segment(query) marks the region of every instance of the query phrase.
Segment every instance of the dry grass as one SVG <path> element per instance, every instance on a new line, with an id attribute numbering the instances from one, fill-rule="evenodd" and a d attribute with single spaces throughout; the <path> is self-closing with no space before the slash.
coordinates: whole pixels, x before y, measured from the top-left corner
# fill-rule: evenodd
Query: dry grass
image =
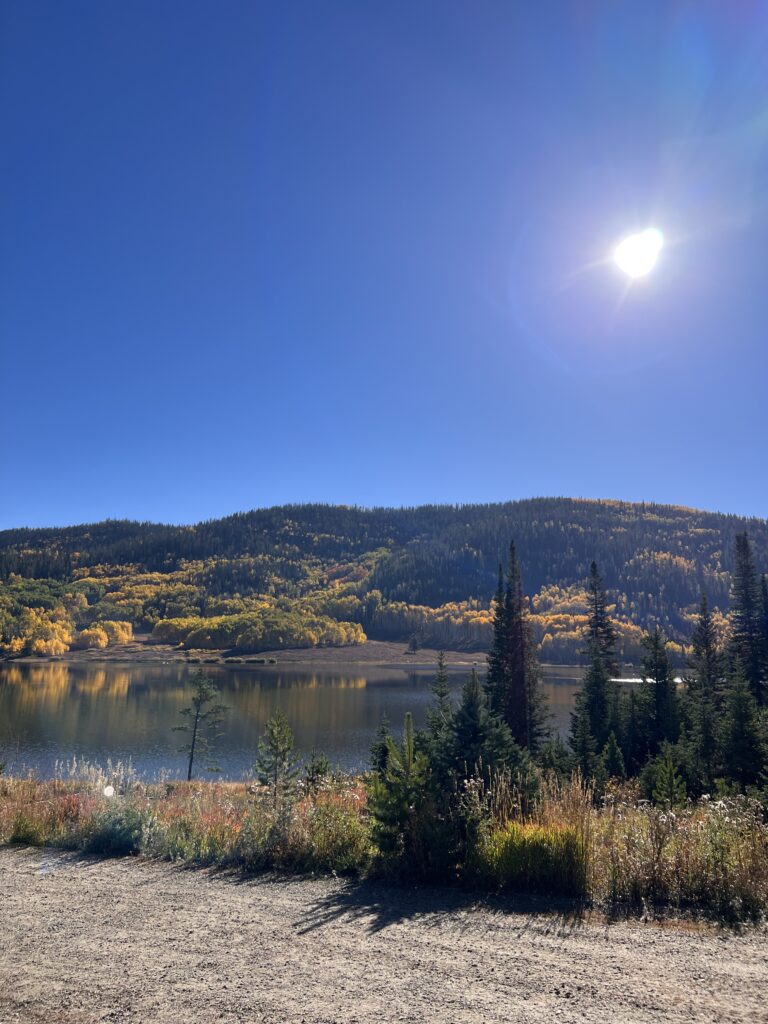
<path id="1" fill-rule="evenodd" d="M 472 793 L 479 828 L 462 869 L 465 877 L 490 888 L 508 888 L 578 897 L 606 907 L 670 906 L 735 920 L 756 919 L 768 913 L 768 828 L 761 805 L 742 797 L 719 801 L 703 800 L 669 811 L 640 800 L 633 785 L 612 789 L 597 807 L 590 789 L 577 778 L 563 784 L 543 779 L 535 802 L 523 802 L 511 780 L 499 777 L 483 790 Z M 291 803 L 276 808 L 268 791 L 241 783 L 180 782 L 143 785 L 118 765 L 105 772 L 84 766 L 48 781 L 0 776 L 0 843 L 47 845 L 113 855 L 136 853 L 193 863 L 237 867 L 251 871 L 274 868 L 302 872 L 363 873 L 374 859 L 363 780 L 342 777 L 329 780 L 315 793 L 300 791 Z M 114 786 L 114 796 L 104 796 L 104 786 Z"/>

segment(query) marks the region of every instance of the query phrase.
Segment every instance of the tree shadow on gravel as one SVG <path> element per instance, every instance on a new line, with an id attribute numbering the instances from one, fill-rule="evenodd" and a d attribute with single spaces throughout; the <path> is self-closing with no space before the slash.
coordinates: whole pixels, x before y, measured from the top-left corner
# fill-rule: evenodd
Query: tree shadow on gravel
<path id="1" fill-rule="evenodd" d="M 489 896 L 463 890 L 427 886 L 419 886 L 364 880 L 343 882 L 338 888 L 315 901 L 298 923 L 298 930 L 302 934 L 324 927 L 342 919 L 365 922 L 369 931 L 376 932 L 404 922 L 418 920 L 423 927 L 436 928 L 448 924 L 458 931 L 477 926 L 477 913 L 483 913 L 483 927 L 487 930 L 510 926 L 510 915 L 515 915 L 514 932 L 520 933 L 533 929 L 567 934 L 585 923 L 590 912 L 581 906 L 521 895 L 512 897 Z"/>

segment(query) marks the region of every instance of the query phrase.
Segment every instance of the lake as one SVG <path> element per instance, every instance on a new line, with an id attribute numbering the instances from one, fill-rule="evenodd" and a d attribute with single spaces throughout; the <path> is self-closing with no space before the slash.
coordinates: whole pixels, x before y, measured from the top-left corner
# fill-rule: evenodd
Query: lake
<path id="1" fill-rule="evenodd" d="M 141 776 L 152 778 L 163 772 L 175 778 L 183 773 L 184 759 L 177 749 L 185 738 L 171 729 L 182 721 L 178 711 L 190 703 L 189 682 L 196 667 L 182 664 L 6 663 L 0 666 L 0 761 L 6 761 L 6 771 L 17 773 L 32 769 L 42 777 L 54 774 L 56 762 L 76 758 L 104 762 L 130 759 Z M 206 665 L 205 670 L 221 688 L 222 700 L 229 707 L 216 748 L 223 778 L 240 779 L 251 767 L 258 738 L 268 717 L 280 708 L 287 716 L 295 734 L 297 750 L 306 754 L 314 747 L 343 769 L 356 770 L 366 766 L 369 748 L 383 714 L 397 730 L 410 710 L 418 727 L 424 724 L 433 673 L 370 666 L 326 665 L 314 670 L 311 665 L 240 667 Z M 582 669 L 574 666 L 544 666 L 544 691 L 549 701 L 553 728 L 566 733 L 575 692 L 580 686 Z M 451 673 L 451 685 L 457 693 L 467 672 Z"/>

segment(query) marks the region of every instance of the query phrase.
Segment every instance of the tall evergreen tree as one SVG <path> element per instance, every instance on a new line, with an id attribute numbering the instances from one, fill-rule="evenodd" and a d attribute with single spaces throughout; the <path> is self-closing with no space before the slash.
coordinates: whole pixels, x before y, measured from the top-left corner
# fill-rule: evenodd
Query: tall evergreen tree
<path id="1" fill-rule="evenodd" d="M 748 534 L 744 531 L 736 535 L 735 550 L 735 566 L 732 579 L 731 598 L 731 635 L 730 648 L 732 663 L 739 662 L 747 684 L 759 704 L 764 703 L 766 683 L 764 674 L 766 670 L 762 602 L 761 592 Z"/>
<path id="2" fill-rule="evenodd" d="M 689 683 L 689 689 L 700 689 L 706 692 L 712 700 L 715 700 L 720 687 L 722 668 L 722 659 L 718 647 L 717 636 L 712 615 L 709 608 L 706 594 L 702 593 L 700 600 L 699 612 L 692 636 L 692 654 L 689 664 L 693 671 L 693 676 Z"/>
<path id="3" fill-rule="evenodd" d="M 686 701 L 689 731 L 688 754 L 692 776 L 691 787 L 699 792 L 711 792 L 714 786 L 718 755 L 717 717 L 722 708 L 723 699 L 721 673 L 722 663 L 712 616 L 709 610 L 706 595 L 702 593 L 698 618 L 692 638 L 692 656 L 689 663 L 693 673 L 687 679 L 688 685 Z"/>
<path id="4" fill-rule="evenodd" d="M 582 688 L 577 696 L 575 710 L 572 715 L 571 734 L 571 749 L 586 751 L 586 735 L 588 731 L 594 751 L 588 757 L 585 753 L 580 762 L 582 773 L 589 758 L 597 765 L 596 751 L 601 751 L 607 742 L 609 735 L 619 729 L 619 685 L 615 680 L 619 672 L 616 650 L 617 633 L 608 613 L 607 600 L 597 565 L 592 561 L 588 586 L 589 614 L 585 637 L 588 662 Z"/>
<path id="5" fill-rule="evenodd" d="M 598 750 L 602 749 L 609 735 L 617 726 L 612 710 L 611 696 L 616 685 L 609 676 L 596 641 L 590 640 L 588 649 L 590 660 L 585 672 L 582 688 L 576 696 L 575 711 L 572 715 L 572 730 L 576 728 L 581 729 L 582 725 L 578 720 L 583 712 L 590 733 Z"/>
<path id="6" fill-rule="evenodd" d="M 723 765 L 726 777 L 736 782 L 743 791 L 747 786 L 757 784 L 768 766 L 767 761 L 766 741 L 755 698 L 747 684 L 742 667 L 737 663 L 734 675 L 730 680 L 722 738 L 722 751 Z"/>
<path id="7" fill-rule="evenodd" d="M 583 702 L 572 715 L 571 738 L 570 742 L 574 757 L 575 766 L 579 771 L 582 777 L 587 780 L 595 776 L 597 768 L 597 750 L 595 740 L 590 728 L 589 717 Z"/>
<path id="8" fill-rule="evenodd" d="M 596 562 L 592 560 L 588 585 L 588 602 L 587 649 L 585 653 L 590 653 L 590 649 L 596 646 L 607 673 L 614 678 L 619 675 L 620 668 L 616 653 L 618 634 L 608 612 L 607 598 Z"/>
<path id="9" fill-rule="evenodd" d="M 433 700 L 427 711 L 427 726 L 426 745 L 434 780 L 439 790 L 445 790 L 449 782 L 451 768 L 453 736 L 453 725 L 455 710 L 451 698 L 444 654 L 441 650 L 438 654 L 436 675 L 431 687 Z"/>
<path id="10" fill-rule="evenodd" d="M 500 576 L 494 604 L 493 633 L 492 644 L 488 656 L 488 669 L 486 688 L 491 710 L 506 722 L 516 743 L 533 751 L 538 750 L 546 732 L 545 722 L 546 714 L 540 689 L 540 671 L 528 618 L 528 609 L 514 543 L 510 547 L 509 563 L 505 581 Z"/>
<path id="11" fill-rule="evenodd" d="M 645 636 L 641 641 L 646 652 L 642 662 L 641 700 L 647 715 L 647 731 L 649 743 L 649 752 L 654 755 L 665 741 L 676 743 L 679 733 L 679 712 L 676 685 L 665 639 L 657 627 L 653 633 Z"/>

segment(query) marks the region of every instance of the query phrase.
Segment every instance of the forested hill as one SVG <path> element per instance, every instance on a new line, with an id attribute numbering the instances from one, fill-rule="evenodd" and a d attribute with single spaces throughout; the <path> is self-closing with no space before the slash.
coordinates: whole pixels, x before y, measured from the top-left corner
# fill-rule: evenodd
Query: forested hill
<path id="1" fill-rule="evenodd" d="M 182 527 L 120 521 L 65 528 L 11 530 L 0 533 L 0 642 L 12 653 L 34 649 L 31 633 L 38 629 L 38 653 L 51 653 L 43 621 L 68 620 L 58 644 L 78 642 L 78 634 L 90 628 L 100 645 L 99 622 L 123 622 L 193 646 L 258 650 L 274 646 L 361 641 L 361 629 L 370 637 L 406 640 L 415 634 L 421 641 L 450 646 L 484 646 L 488 637 L 488 605 L 511 538 L 516 542 L 543 656 L 555 659 L 574 656 L 585 612 L 584 585 L 591 560 L 596 559 L 620 621 L 625 654 L 632 657 L 640 631 L 659 624 L 678 645 L 688 640 L 694 608 L 703 589 L 716 611 L 727 609 L 735 533 L 748 530 L 760 572 L 768 569 L 768 522 L 671 506 L 552 498 L 495 504 L 382 509 L 321 505 L 282 506 Z"/>

